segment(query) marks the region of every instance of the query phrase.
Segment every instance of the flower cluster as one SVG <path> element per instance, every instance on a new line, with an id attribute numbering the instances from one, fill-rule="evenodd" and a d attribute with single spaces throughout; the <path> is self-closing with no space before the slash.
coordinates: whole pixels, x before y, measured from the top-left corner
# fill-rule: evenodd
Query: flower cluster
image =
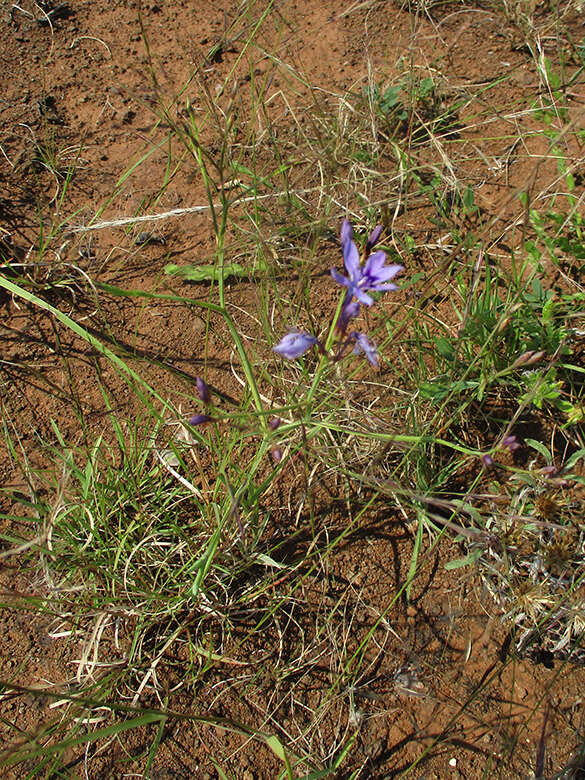
<path id="1" fill-rule="evenodd" d="M 394 264 L 386 265 L 386 254 L 383 250 L 372 251 L 380 239 L 382 232 L 382 226 L 376 227 L 369 236 L 361 258 L 356 244 L 353 240 L 353 228 L 346 218 L 341 226 L 341 245 L 346 275 L 342 275 L 335 269 L 331 268 L 331 275 L 336 282 L 346 289 L 341 311 L 335 325 L 339 341 L 333 360 L 338 360 L 345 354 L 347 347 L 353 344 L 353 353 L 358 354 L 363 353 L 371 364 L 376 368 L 379 363 L 379 358 L 375 345 L 368 339 L 367 335 L 353 330 L 347 333 L 349 322 L 360 314 L 360 305 L 371 307 L 374 303 L 374 298 L 367 293 L 374 292 L 397 290 L 397 285 L 390 281 L 404 268 L 400 265 Z M 277 344 L 273 350 L 288 360 L 297 359 L 312 347 L 317 346 L 324 355 L 326 350 L 316 337 L 306 332 L 293 329 Z"/>
<path id="2" fill-rule="evenodd" d="M 367 306 L 372 306 L 374 301 L 367 291 L 389 291 L 396 290 L 397 286 L 389 281 L 397 275 L 403 268 L 399 265 L 392 265 L 386 266 L 386 254 L 382 249 L 370 254 L 381 235 L 382 227 L 378 226 L 371 234 L 366 245 L 366 256 L 364 264 L 360 264 L 360 257 L 356 244 L 352 239 L 354 230 L 347 219 L 342 223 L 341 234 L 341 243 L 347 276 L 340 275 L 335 269 L 331 269 L 331 275 L 336 282 L 347 288 L 346 301 L 347 306 L 354 300 Z"/>

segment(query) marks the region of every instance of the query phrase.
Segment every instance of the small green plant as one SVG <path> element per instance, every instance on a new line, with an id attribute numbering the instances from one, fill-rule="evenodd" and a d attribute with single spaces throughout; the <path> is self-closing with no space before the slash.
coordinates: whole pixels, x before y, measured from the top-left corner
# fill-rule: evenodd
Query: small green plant
<path id="1" fill-rule="evenodd" d="M 544 123 L 547 129 L 545 131 L 550 137 L 555 138 L 559 132 L 558 124 L 566 123 L 569 119 L 569 113 L 566 104 L 566 95 L 563 87 L 562 78 L 548 57 L 543 55 L 539 60 L 540 76 L 546 88 L 539 102 L 534 100 L 533 105 L 535 117 Z"/>
<path id="2" fill-rule="evenodd" d="M 434 337 L 428 345 L 434 353 L 439 372 L 437 377 L 421 384 L 421 390 L 427 398 L 439 401 L 447 397 L 472 392 L 480 401 L 489 389 L 499 386 L 513 387 L 521 396 L 523 403 L 532 403 L 539 409 L 545 401 L 551 401 L 560 397 L 560 381 L 556 381 L 556 368 L 548 367 L 543 374 L 534 364 L 545 361 L 547 356 L 554 361 L 572 354 L 566 324 L 566 310 L 574 301 L 555 300 L 552 291 L 544 289 L 540 281 L 534 277 L 531 285 L 518 293 L 518 297 L 506 300 L 502 295 L 500 287 L 487 269 L 485 285 L 477 295 L 467 296 L 466 281 L 460 280 L 462 298 L 466 300 L 465 310 L 455 310 L 461 322 L 456 340 L 443 335 Z"/>
<path id="3" fill-rule="evenodd" d="M 380 130 L 387 139 L 396 139 L 403 135 L 408 135 L 412 144 L 420 144 L 433 134 L 438 134 L 447 130 L 453 132 L 457 122 L 458 112 L 458 104 L 449 102 L 444 94 L 440 82 L 436 77 L 428 76 L 418 78 L 406 70 L 398 84 L 387 86 L 380 82 L 364 88 L 363 92 L 364 100 L 373 107 L 380 121 Z"/>

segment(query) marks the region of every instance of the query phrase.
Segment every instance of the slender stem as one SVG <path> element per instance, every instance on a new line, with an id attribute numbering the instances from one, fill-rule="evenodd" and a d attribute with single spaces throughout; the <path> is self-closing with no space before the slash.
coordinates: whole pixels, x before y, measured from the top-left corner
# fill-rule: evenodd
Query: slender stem
<path id="1" fill-rule="evenodd" d="M 471 457 L 480 457 L 486 453 L 485 451 L 469 448 L 447 440 L 435 437 L 431 434 L 412 435 L 404 434 L 391 434 L 374 431 L 364 431 L 354 430 L 327 420 L 320 421 L 311 425 L 310 419 L 304 422 L 310 426 L 307 432 L 307 439 L 320 429 L 325 429 L 344 434 L 348 436 L 353 435 L 388 443 L 392 442 L 418 444 L 434 444 L 445 447 Z M 282 424 L 279 429 L 284 434 L 289 430 L 297 428 L 300 423 Z"/>
<path id="2" fill-rule="evenodd" d="M 345 294 L 340 298 L 333 318 L 331 322 L 328 334 L 325 342 L 324 351 L 321 355 L 319 363 L 306 399 L 308 407 L 311 404 L 320 381 L 325 369 L 330 363 L 329 353 L 335 337 L 335 331 L 343 306 L 345 298 Z"/>

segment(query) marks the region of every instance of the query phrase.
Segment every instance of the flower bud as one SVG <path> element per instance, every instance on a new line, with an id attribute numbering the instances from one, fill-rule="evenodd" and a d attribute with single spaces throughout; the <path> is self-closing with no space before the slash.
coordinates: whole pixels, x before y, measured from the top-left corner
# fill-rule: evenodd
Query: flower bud
<path id="1" fill-rule="evenodd" d="M 513 452 L 520 448 L 521 446 L 517 439 L 515 435 L 506 435 L 502 441 L 502 446 L 507 448 L 511 452 Z"/>
<path id="2" fill-rule="evenodd" d="M 279 463 L 282 459 L 282 452 L 280 448 L 281 447 L 274 447 L 271 451 L 271 455 L 275 463 Z"/>
<path id="3" fill-rule="evenodd" d="M 369 252 L 378 242 L 380 238 L 383 231 L 383 225 L 378 225 L 371 233 L 368 239 L 366 246 L 366 251 Z"/>
<path id="4" fill-rule="evenodd" d="M 196 414 L 191 417 L 188 421 L 190 425 L 195 426 L 210 422 L 214 420 L 214 418 L 208 415 L 204 414 Z"/>
<path id="5" fill-rule="evenodd" d="M 546 351 L 536 351 L 532 350 L 524 353 L 517 358 L 512 365 L 512 368 L 514 368 L 525 365 L 531 365 L 543 359 L 546 355 Z"/>
<path id="6" fill-rule="evenodd" d="M 198 376 L 196 378 L 196 387 L 199 398 L 205 403 L 209 403 L 210 399 L 210 391 L 208 386 L 204 380 Z"/>
<path id="7" fill-rule="evenodd" d="M 287 360 L 292 360 L 301 356 L 309 349 L 318 342 L 317 338 L 308 333 L 294 329 L 284 336 L 274 348 L 272 349 Z"/>

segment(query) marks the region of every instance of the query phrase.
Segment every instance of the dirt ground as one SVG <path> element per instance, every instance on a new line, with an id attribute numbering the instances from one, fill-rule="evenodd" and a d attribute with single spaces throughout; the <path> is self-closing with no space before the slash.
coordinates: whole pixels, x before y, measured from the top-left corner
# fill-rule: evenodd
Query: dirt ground
<path id="1" fill-rule="evenodd" d="M 253 52 L 229 26 L 243 4 L 215 1 L 22 3 L 1 7 L 0 238 L 12 263 L 23 263 L 39 239 L 39 202 L 47 226 L 68 220 L 61 245 L 48 244 L 42 263 L 30 273 L 31 289 L 42 294 L 47 282 L 67 264 L 82 269 L 94 281 L 130 289 L 193 293 L 193 289 L 163 275 L 164 265 L 212 257 L 214 242 L 208 214 L 194 211 L 153 224 L 118 224 L 103 230 L 82 230 L 92 220 L 123 220 L 136 214 L 188 210 L 207 201 L 201 181 L 184 166 L 163 185 L 167 160 L 164 147 L 156 146 L 162 120 L 153 111 L 161 95 L 170 102 L 187 85 L 171 108 L 177 118 L 197 91 L 190 80 L 196 67 L 211 93 L 231 74 L 233 94 L 217 96 L 218 105 L 247 103 L 251 79 L 264 79 L 283 128 L 288 112 L 302 114 L 312 91 L 343 93 L 364 82 L 370 67 L 393 79 L 401 52 L 412 67 L 441 68 L 450 89 L 461 96 L 503 76 L 468 112 L 489 111 L 489 106 L 519 106 L 515 120 L 495 112 L 489 129 L 469 126 L 463 143 L 482 152 L 461 157 L 460 177 L 472 183 L 483 220 L 509 220 L 518 208 L 511 196 L 529 180 L 542 193 L 554 176 L 547 161 L 539 159 L 539 138 L 508 150 L 508 165 L 497 168 L 513 121 L 524 130 L 532 120 L 520 110 L 539 89 L 527 34 L 513 14 L 505 16 L 490 2 L 415 3 L 294 0 L 251 4 L 250 25 L 269 9 Z M 357 737 L 338 777 L 398 777 L 417 760 L 408 776 L 424 778 L 551 777 L 565 768 L 584 739 L 585 670 L 577 665 L 511 657 L 508 626 L 502 624 L 479 578 L 469 569 L 446 571 L 443 564 L 460 553 L 448 540 L 424 555 L 410 602 L 392 600 L 407 576 L 413 544 L 412 524 L 389 507 L 387 513 L 371 518 L 330 555 L 326 579 L 308 576 L 295 596 L 284 653 L 294 692 L 287 697 L 283 681 L 276 686 L 266 646 L 279 640 L 279 626 L 268 625 L 264 639 L 242 644 L 234 636 L 225 664 L 211 669 L 195 703 L 187 687 L 168 702 L 173 712 L 215 716 L 270 729 L 259 717 L 268 700 L 291 740 L 301 740 L 308 712 L 323 712 L 311 748 L 324 760 L 353 726 Z M 69 440 L 90 441 L 104 428 L 104 402 L 93 378 L 99 369 L 119 413 L 132 417 L 136 400 L 110 365 L 43 313 L 0 292 L 1 403 L 22 448 L 35 466 L 45 465 L 39 442 L 55 441 L 52 420 Z M 43 597 L 43 572 L 12 554 L 3 558 L 0 579 L 5 607 L 0 616 L 0 684 L 13 686 L 0 698 L 0 741 L 5 749 L 33 738 L 41 726 L 60 715 L 59 696 L 75 684 L 81 645 L 60 636 L 54 617 L 32 614 L 20 597 Z M 153 737 L 148 728 L 138 729 L 89 756 L 81 745 L 69 747 L 67 769 L 52 777 L 221 777 L 213 759 L 222 754 L 226 776 L 248 780 L 277 777 L 283 767 L 266 747 L 214 726 L 169 719 L 149 774 L 144 776 L 144 753 Z M 187 384 L 200 372 L 202 319 L 186 319 L 176 306 L 100 295 L 98 309 L 72 294 L 76 284 L 51 289 L 51 302 L 134 355 L 157 358 L 145 369 L 152 384 L 172 395 L 170 365 Z M 5 445 L 0 452 L 4 550 L 11 549 L 10 539 L 30 538 L 30 529 L 14 517 L 13 491 L 27 496 L 27 484 Z M 576 10 L 564 16 L 562 32 L 550 25 L 548 3 L 532 3 L 543 46 L 550 57 L 584 37 L 583 16 Z M 329 675 L 339 657 L 352 658 L 381 614 L 356 683 L 330 693 Z M 210 378 L 226 395 L 241 390 L 229 370 L 230 354 L 220 327 L 210 336 L 215 352 Z M 402 217 L 402 226 L 420 241 L 434 229 L 414 207 Z M 343 523 L 343 510 L 323 494 L 324 525 L 334 529 Z M 252 312 L 257 303 L 253 285 L 244 283 L 237 292 L 238 305 Z M 181 649 L 172 649 L 167 689 L 181 676 Z M 337 250 L 333 241 L 315 272 L 325 274 L 337 261 Z M 287 82 L 275 61 L 293 64 L 303 81 Z M 253 695 L 243 692 L 259 659 L 266 658 Z M 70 168 L 75 170 L 64 204 L 54 197 Z M 147 149 L 151 155 L 120 185 L 121 174 Z M 323 627 L 320 609 L 339 600 L 331 625 Z M 27 778 L 35 767 L 29 763 L 6 770 Z M 156 231 L 147 242 L 141 240 L 143 230 Z M 585 96 L 574 97 L 576 116 Z M 52 697 L 36 694 L 32 688 L 56 693 Z M 89 422 L 80 430 L 79 413 Z"/>

